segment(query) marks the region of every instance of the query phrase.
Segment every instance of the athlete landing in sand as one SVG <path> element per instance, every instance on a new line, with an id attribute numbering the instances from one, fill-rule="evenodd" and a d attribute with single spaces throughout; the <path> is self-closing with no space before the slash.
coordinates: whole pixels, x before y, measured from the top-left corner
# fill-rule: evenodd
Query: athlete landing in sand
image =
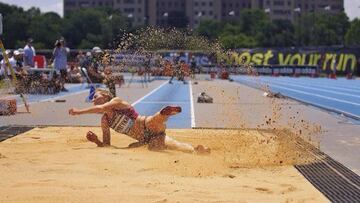
<path id="1" fill-rule="evenodd" d="M 97 146 L 101 147 L 110 145 L 110 128 L 120 133 L 125 134 L 137 140 L 138 142 L 130 144 L 129 147 L 135 147 L 145 145 L 147 144 L 150 150 L 158 150 L 167 149 L 176 150 L 193 153 L 210 153 L 210 149 L 200 145 L 196 147 L 186 143 L 182 143 L 170 137 L 165 134 L 166 126 L 166 122 L 170 116 L 177 114 L 181 112 L 181 107 L 168 106 L 152 116 L 140 116 L 130 104 L 117 97 L 112 97 L 111 93 L 106 90 L 100 89 L 96 89 L 93 101 L 94 106 L 86 109 L 77 109 L 73 108 L 69 110 L 69 115 L 76 115 L 96 113 L 102 113 L 101 125 L 103 136 L 103 142 L 100 141 L 95 133 L 89 131 L 86 136 L 89 141 L 94 142 Z"/>

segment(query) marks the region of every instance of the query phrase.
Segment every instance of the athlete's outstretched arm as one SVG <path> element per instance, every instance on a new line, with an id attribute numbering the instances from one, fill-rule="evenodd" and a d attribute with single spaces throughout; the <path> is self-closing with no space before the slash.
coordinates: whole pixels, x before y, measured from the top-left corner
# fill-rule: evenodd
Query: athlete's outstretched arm
<path id="1" fill-rule="evenodd" d="M 69 114 L 72 115 L 90 114 L 103 113 L 116 109 L 126 108 L 129 105 L 127 105 L 119 99 L 113 99 L 111 101 L 101 105 L 96 105 L 88 108 L 82 109 L 71 108 L 69 111 Z"/>

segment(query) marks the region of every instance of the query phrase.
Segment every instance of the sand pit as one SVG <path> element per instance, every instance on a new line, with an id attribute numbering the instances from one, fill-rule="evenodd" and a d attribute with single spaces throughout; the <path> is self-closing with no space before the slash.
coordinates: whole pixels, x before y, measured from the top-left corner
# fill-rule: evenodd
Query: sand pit
<path id="1" fill-rule="evenodd" d="M 292 165 L 297 164 L 305 164 L 312 159 L 298 144 L 298 140 L 289 133 L 284 131 L 228 130 L 168 130 L 167 134 L 177 139 L 195 144 L 204 144 L 212 148 L 212 154 L 204 156 L 188 154 L 172 151 L 153 152 L 144 147 L 133 149 L 126 148 L 133 140 L 113 132 L 112 141 L 113 146 L 106 148 L 97 148 L 94 144 L 87 142 L 84 135 L 89 128 L 69 127 L 48 127 L 34 129 L 0 143 L 0 186 L 2 190 L 0 202 L 327 202 L 326 198 L 311 185 Z M 100 128 L 91 128 L 95 133 L 100 133 Z"/>

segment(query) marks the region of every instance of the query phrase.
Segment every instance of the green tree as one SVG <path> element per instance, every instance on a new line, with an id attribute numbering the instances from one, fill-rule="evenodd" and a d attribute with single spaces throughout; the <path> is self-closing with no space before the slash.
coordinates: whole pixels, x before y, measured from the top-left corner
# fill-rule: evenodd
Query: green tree
<path id="1" fill-rule="evenodd" d="M 294 27 L 290 20 L 274 20 L 271 22 L 267 22 L 261 27 L 260 27 L 258 32 L 255 36 L 258 43 L 265 47 L 277 46 L 280 47 L 293 46 L 295 38 L 294 37 Z"/>
<path id="2" fill-rule="evenodd" d="M 84 48 L 91 48 L 94 46 L 100 46 L 106 48 L 111 47 L 112 41 L 116 40 L 117 36 L 123 31 L 120 30 L 126 30 L 128 26 L 126 19 L 119 14 L 115 13 L 110 13 L 103 9 L 82 9 L 77 12 L 73 12 L 68 16 L 65 19 L 63 30 L 63 36 L 67 39 L 68 43 L 71 47 Z"/>
<path id="3" fill-rule="evenodd" d="M 35 7 L 32 7 L 26 11 L 26 13 L 30 18 L 34 18 L 34 17 L 42 15 L 41 14 L 41 13 L 40 9 Z"/>
<path id="4" fill-rule="evenodd" d="M 346 32 L 345 41 L 347 46 L 360 46 L 360 19 L 356 19 L 351 22 L 351 25 L 347 33 Z"/>
<path id="5" fill-rule="evenodd" d="M 344 37 L 349 27 L 349 20 L 347 15 L 343 12 L 337 14 L 319 13 L 311 13 L 305 14 L 295 22 L 296 26 L 296 39 L 299 45 L 313 46 L 344 45 Z"/>
<path id="6" fill-rule="evenodd" d="M 104 18 L 104 14 L 98 10 L 92 9 L 82 9 L 77 12 L 73 12 L 66 17 L 63 29 L 63 34 L 66 40 L 67 40 L 68 46 L 73 47 L 79 47 L 80 43 L 84 40 L 86 40 L 93 44 L 97 44 L 101 41 L 96 37 L 89 37 L 95 35 L 101 36 L 102 33 L 101 18 Z M 90 47 L 82 47 L 85 48 L 92 48 Z"/>
<path id="7" fill-rule="evenodd" d="M 320 45 L 343 45 L 344 43 L 344 37 L 350 25 L 347 15 L 343 12 L 333 15 L 328 14 L 320 15 L 317 19 L 314 32 L 311 36 L 315 37 L 315 42 L 313 43 Z"/>
<path id="8" fill-rule="evenodd" d="M 219 40 L 225 49 L 230 49 L 245 48 L 249 48 L 257 46 L 257 42 L 256 42 L 255 38 L 247 36 L 247 35 L 240 33 L 239 34 L 233 35 L 222 35 Z"/>
<path id="9" fill-rule="evenodd" d="M 106 19 L 109 20 L 108 23 L 111 29 L 111 35 L 112 35 L 110 39 L 112 43 L 112 47 L 115 47 L 116 45 L 116 44 L 120 43 L 119 40 L 121 36 L 122 36 L 124 32 L 130 29 L 130 24 L 125 17 L 124 17 L 119 13 L 118 13 L 112 12 L 114 13 L 110 13 L 109 17 Z"/>
<path id="10" fill-rule="evenodd" d="M 239 25 L 230 23 L 226 23 L 223 28 L 221 32 L 221 34 L 222 36 L 227 35 L 234 35 L 242 33 L 241 29 Z"/>
<path id="11" fill-rule="evenodd" d="M 270 23 L 270 19 L 268 15 L 262 10 L 258 9 L 245 9 L 241 11 L 239 24 L 242 32 L 249 36 L 255 36 L 262 27 L 269 23 Z"/>
<path id="12" fill-rule="evenodd" d="M 291 46 L 298 45 L 302 46 L 343 45 L 359 45 L 360 21 L 355 19 L 350 25 L 349 19 L 344 12 L 333 14 L 306 12 L 301 14 L 293 23 L 288 20 L 270 20 L 268 15 L 262 10 L 249 10 L 241 10 L 240 18 L 226 22 L 222 22 L 211 20 L 202 21 L 194 33 L 196 37 L 189 33 L 177 32 L 179 30 L 163 30 L 159 33 L 148 32 L 154 35 L 144 35 L 142 41 L 138 43 L 131 43 L 133 47 L 143 47 L 150 50 L 155 50 L 159 48 L 186 49 L 197 49 L 208 46 L 208 42 L 205 38 L 211 41 L 219 41 L 227 48 L 235 48 L 261 46 L 269 47 L 276 46 Z M 104 48 L 117 47 L 123 34 L 129 31 L 134 33 L 141 32 L 148 29 L 143 27 L 132 27 L 128 19 L 122 16 L 120 12 L 109 8 L 95 8 L 81 9 L 69 14 L 65 19 L 54 13 L 41 13 L 39 9 L 33 7 L 26 11 L 19 7 L 0 3 L 0 11 L 4 18 L 4 32 L 3 37 L 6 48 L 18 48 L 24 46 L 28 37 L 35 38 L 35 48 L 53 48 L 54 41 L 63 35 L 67 41 L 67 45 L 72 48 L 90 48 L 97 46 Z M 186 28 L 188 20 L 184 13 L 170 12 L 167 18 L 167 26 Z"/>
<path id="13" fill-rule="evenodd" d="M 6 4 L 2 3 L 0 3 L 0 13 L 2 13 L 3 17 L 3 38 L 6 48 L 15 48 L 19 41 L 27 41 L 25 40 L 29 37 L 28 33 L 28 30 L 30 22 L 30 18 L 25 12 L 22 8 L 14 6 L 10 6 Z"/>
<path id="14" fill-rule="evenodd" d="M 205 21 L 201 21 L 195 32 L 198 35 L 203 36 L 211 40 L 214 40 L 218 38 L 223 28 L 223 23 L 213 20 L 203 20 Z"/>
<path id="15" fill-rule="evenodd" d="M 55 41 L 61 37 L 61 30 L 63 22 L 61 18 L 58 14 L 53 12 L 49 12 L 49 13 L 42 14 L 34 16 L 31 21 L 29 28 L 29 35 L 33 38 L 35 43 L 37 43 L 35 46 L 41 49 L 50 48 L 54 46 Z M 41 44 L 40 44 L 37 42 L 41 42 Z"/>
<path id="16" fill-rule="evenodd" d="M 261 10 L 253 10 L 247 9 L 241 11 L 240 17 L 238 21 L 233 21 L 226 23 L 221 31 L 219 40 L 223 46 L 227 49 L 244 48 L 249 48 L 257 46 L 262 44 L 258 42 L 264 42 L 269 43 L 270 41 L 269 36 L 271 36 L 271 22 L 265 12 Z"/>

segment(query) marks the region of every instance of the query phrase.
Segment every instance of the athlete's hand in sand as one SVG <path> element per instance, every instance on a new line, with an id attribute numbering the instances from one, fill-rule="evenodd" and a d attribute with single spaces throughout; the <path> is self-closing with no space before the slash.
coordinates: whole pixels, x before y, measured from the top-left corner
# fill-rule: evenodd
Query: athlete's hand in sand
<path id="1" fill-rule="evenodd" d="M 69 115 L 75 116 L 73 115 L 79 115 L 79 111 L 77 110 L 78 109 L 73 108 L 69 109 Z"/>

